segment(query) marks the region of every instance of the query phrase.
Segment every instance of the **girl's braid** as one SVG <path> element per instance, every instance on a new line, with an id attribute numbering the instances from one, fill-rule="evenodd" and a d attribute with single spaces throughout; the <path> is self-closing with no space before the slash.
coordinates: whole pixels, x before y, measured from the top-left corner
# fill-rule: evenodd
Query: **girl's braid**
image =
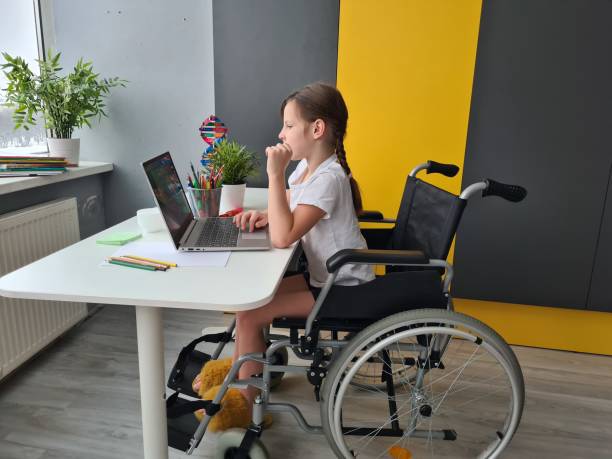
<path id="1" fill-rule="evenodd" d="M 339 162 L 348 177 L 352 179 L 352 174 L 350 168 L 346 159 L 346 152 L 343 144 L 343 140 L 341 136 L 337 136 L 336 145 L 336 154 Z"/>

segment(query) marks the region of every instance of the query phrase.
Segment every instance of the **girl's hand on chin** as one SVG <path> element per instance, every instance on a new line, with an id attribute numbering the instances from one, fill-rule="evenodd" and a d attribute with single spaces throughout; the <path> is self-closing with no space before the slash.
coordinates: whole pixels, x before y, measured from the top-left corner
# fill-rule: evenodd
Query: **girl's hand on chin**
<path id="1" fill-rule="evenodd" d="M 267 147 L 265 151 L 267 158 L 267 172 L 269 176 L 276 175 L 283 175 L 283 176 L 292 156 L 292 152 L 291 147 L 287 144 L 278 143 L 276 146 Z"/>

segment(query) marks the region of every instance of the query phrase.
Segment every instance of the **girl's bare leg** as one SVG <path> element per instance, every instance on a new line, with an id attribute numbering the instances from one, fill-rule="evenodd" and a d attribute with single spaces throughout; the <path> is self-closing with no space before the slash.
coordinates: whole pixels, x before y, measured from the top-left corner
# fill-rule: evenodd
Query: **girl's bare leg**
<path id="1" fill-rule="evenodd" d="M 283 278 L 276 295 L 294 292 L 300 292 L 308 289 L 306 282 L 302 275 L 299 275 Z M 239 345 L 238 326 L 239 318 L 242 313 L 238 312 L 236 315 L 235 340 L 235 344 L 232 356 L 234 363 L 240 355 L 239 350 Z M 281 317 L 281 315 L 272 318 Z M 314 298 L 313 300 L 313 306 L 314 304 Z M 291 317 L 297 317 L 296 315 Z M 307 313 L 304 317 L 308 315 Z"/>
<path id="2" fill-rule="evenodd" d="M 275 297 L 266 305 L 252 310 L 236 313 L 236 337 L 234 355 L 234 362 L 237 357 L 248 353 L 265 352 L 266 346 L 263 334 L 263 328 L 271 324 L 274 318 L 283 317 L 306 318 L 314 306 L 315 300 L 302 275 L 288 277 L 283 279 Z M 240 379 L 247 378 L 254 374 L 262 373 L 263 365 L 256 362 L 247 362 L 242 365 L 239 375 Z M 258 392 L 254 387 L 242 391 L 250 406 Z"/>

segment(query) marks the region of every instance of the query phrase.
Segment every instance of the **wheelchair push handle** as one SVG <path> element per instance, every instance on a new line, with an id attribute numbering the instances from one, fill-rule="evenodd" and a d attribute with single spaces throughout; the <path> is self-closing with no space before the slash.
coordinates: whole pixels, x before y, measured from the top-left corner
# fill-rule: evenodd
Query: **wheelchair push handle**
<path id="1" fill-rule="evenodd" d="M 459 167 L 455 165 L 451 164 L 438 163 L 438 162 L 432 160 L 428 160 L 427 163 L 424 163 L 417 166 L 410 172 L 410 176 L 415 177 L 418 172 L 425 169 L 427 174 L 438 173 L 444 175 L 448 177 L 453 177 L 459 172 Z"/>
<path id="2" fill-rule="evenodd" d="M 459 197 L 460 199 L 467 200 L 478 192 L 482 191 L 482 197 L 491 196 L 498 196 L 512 202 L 520 202 L 526 197 L 527 191 L 524 187 L 517 185 L 506 184 L 489 179 L 484 179 L 483 181 L 471 184 L 463 190 Z"/>
<path id="3" fill-rule="evenodd" d="M 435 173 L 439 173 L 443 175 L 448 177 L 452 177 L 456 176 L 459 171 L 459 167 L 453 164 L 449 164 L 439 163 L 435 161 L 429 160 L 427 163 L 428 167 L 427 168 L 427 174 Z"/>
<path id="4" fill-rule="evenodd" d="M 491 196 L 498 196 L 512 202 L 520 202 L 526 197 L 527 191 L 524 187 L 517 185 L 506 184 L 489 179 L 485 179 L 486 187 L 482 193 L 482 197 Z"/>

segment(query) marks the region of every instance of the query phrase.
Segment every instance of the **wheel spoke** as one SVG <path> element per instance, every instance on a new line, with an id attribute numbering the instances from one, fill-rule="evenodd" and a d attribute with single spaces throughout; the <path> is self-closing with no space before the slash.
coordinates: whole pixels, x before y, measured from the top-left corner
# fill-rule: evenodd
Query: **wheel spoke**
<path id="1" fill-rule="evenodd" d="M 466 364 L 461 367 L 461 371 L 458 373 L 446 392 L 442 398 L 442 399 L 434 411 L 442 404 L 448 393 L 452 388 L 465 369 L 472 361 L 479 348 L 477 346 Z"/>

